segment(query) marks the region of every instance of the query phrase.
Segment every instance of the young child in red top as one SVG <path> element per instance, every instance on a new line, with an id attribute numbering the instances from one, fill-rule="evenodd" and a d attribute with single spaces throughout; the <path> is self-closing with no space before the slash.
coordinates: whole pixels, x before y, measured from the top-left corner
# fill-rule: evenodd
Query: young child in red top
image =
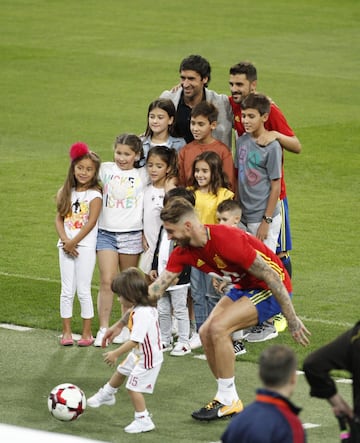
<path id="1" fill-rule="evenodd" d="M 236 179 L 232 154 L 228 147 L 223 143 L 213 137 L 212 132 L 216 127 L 218 115 L 218 109 L 210 102 L 202 101 L 192 109 L 190 125 L 191 131 L 195 139 L 180 149 L 178 158 L 179 168 L 179 184 L 186 187 L 191 184 L 192 174 L 192 166 L 196 157 L 205 151 L 213 151 L 217 153 L 223 162 L 223 170 L 229 179 L 231 191 L 236 192 Z"/>

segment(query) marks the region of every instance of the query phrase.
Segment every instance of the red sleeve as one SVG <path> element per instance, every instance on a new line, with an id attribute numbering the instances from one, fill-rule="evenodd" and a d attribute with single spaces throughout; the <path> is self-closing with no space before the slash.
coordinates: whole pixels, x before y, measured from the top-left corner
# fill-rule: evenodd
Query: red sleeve
<path id="1" fill-rule="evenodd" d="M 274 130 L 279 132 L 284 135 L 289 136 L 294 136 L 295 134 L 293 130 L 289 126 L 285 117 L 279 108 L 272 102 L 268 119 L 265 123 L 265 128 L 270 131 Z"/>
<path id="2" fill-rule="evenodd" d="M 190 253 L 184 248 L 180 247 L 175 247 L 171 253 L 166 266 L 166 270 L 173 273 L 181 273 L 185 266 L 195 264 L 195 263 Z"/>

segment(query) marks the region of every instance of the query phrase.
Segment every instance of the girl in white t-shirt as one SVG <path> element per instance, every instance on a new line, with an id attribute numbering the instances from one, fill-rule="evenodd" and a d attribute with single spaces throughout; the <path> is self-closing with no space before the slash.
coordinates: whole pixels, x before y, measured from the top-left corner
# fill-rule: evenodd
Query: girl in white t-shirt
<path id="1" fill-rule="evenodd" d="M 143 393 L 152 394 L 163 360 L 160 332 L 157 309 L 150 302 L 148 296 L 148 286 L 142 273 L 136 268 L 129 268 L 118 275 L 112 283 L 111 288 L 118 295 L 120 303 L 133 306 L 129 319 L 130 339 L 115 350 L 104 354 L 104 361 L 110 366 L 114 366 L 120 356 L 128 353 L 127 357 L 118 365 L 116 370 L 110 379 L 98 392 L 88 399 L 87 404 L 91 407 L 96 408 L 102 405 L 114 405 L 116 401 L 115 394 L 127 378 L 126 387 L 131 399 L 135 412 L 134 421 L 123 429 L 128 433 L 139 433 L 153 430 L 155 426 L 147 409 Z"/>
<path id="2" fill-rule="evenodd" d="M 144 251 L 141 257 L 139 267 L 146 274 L 148 283 L 152 282 L 148 276 L 150 271 L 154 253 L 156 246 L 161 225 L 160 214 L 163 205 L 164 193 L 177 185 L 177 177 L 178 173 L 177 164 L 177 153 L 173 148 L 169 148 L 165 146 L 154 146 L 149 151 L 146 162 L 146 166 L 150 180 L 145 190 L 144 199 L 144 210 L 143 219 L 144 223 L 143 240 Z"/>
<path id="3" fill-rule="evenodd" d="M 71 322 L 75 292 L 77 293 L 80 304 L 83 326 L 81 339 L 77 342 L 79 346 L 88 346 L 94 343 L 91 330 L 91 323 L 94 313 L 91 291 L 91 283 L 96 260 L 96 244 L 99 214 L 101 209 L 102 194 L 98 179 L 100 164 L 100 159 L 94 152 L 90 152 L 86 144 L 82 143 L 75 143 L 70 150 L 71 164 L 64 184 L 58 192 L 56 201 L 57 205 L 56 228 L 59 238 L 58 244 L 61 279 L 60 313 L 63 321 L 63 330 L 60 344 L 64 346 L 70 346 L 74 344 L 71 328 Z"/>
<path id="4" fill-rule="evenodd" d="M 97 334 L 94 345 L 100 347 L 102 343 L 102 339 L 108 327 L 113 303 L 113 293 L 111 289 L 111 284 L 118 271 L 137 266 L 140 255 L 143 250 L 142 241 L 144 191 L 149 179 L 145 167 L 140 167 L 140 161 L 143 157 L 142 143 L 139 137 L 134 134 L 122 134 L 116 138 L 114 146 L 114 162 L 103 162 L 101 166 L 99 176 L 103 189 L 103 204 L 99 219 L 99 228 L 96 248 L 100 275 L 100 287 L 98 295 L 98 312 L 100 329 Z M 120 343 L 128 338 L 128 329 L 124 328 L 121 335 L 113 342 Z M 126 306 L 122 307 L 125 313 Z"/>

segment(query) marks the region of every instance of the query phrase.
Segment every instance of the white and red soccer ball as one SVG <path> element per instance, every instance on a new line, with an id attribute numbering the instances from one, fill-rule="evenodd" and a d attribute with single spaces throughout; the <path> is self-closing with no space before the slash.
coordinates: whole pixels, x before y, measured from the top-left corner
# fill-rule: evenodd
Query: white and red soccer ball
<path id="1" fill-rule="evenodd" d="M 48 399 L 48 408 L 51 414 L 57 419 L 61 421 L 71 421 L 75 420 L 82 415 L 86 407 L 86 398 L 84 392 L 80 388 L 73 384 L 69 383 L 63 383 L 53 388 L 50 393 Z"/>

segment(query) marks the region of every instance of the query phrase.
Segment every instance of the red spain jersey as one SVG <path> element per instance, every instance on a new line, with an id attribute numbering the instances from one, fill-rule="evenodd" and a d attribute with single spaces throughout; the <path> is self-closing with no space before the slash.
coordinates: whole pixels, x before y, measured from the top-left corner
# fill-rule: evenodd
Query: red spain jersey
<path id="1" fill-rule="evenodd" d="M 277 273 L 290 294 L 292 291 L 292 287 L 290 278 L 280 259 L 262 242 L 255 237 L 245 232 L 238 228 L 225 225 L 205 225 L 208 236 L 208 241 L 204 247 L 194 247 L 192 246 L 175 248 L 171 254 L 166 267 L 169 272 L 180 273 L 186 265 L 190 265 L 206 273 L 214 273 L 220 276 L 225 276 L 230 277 L 232 282 L 243 289 L 269 289 L 265 282 L 257 278 L 248 272 L 249 267 L 252 265 L 258 252 L 268 265 Z"/>
<path id="2" fill-rule="evenodd" d="M 277 131 L 284 135 L 292 137 L 295 135 L 293 131 L 288 124 L 286 119 L 281 110 L 277 107 L 275 103 L 271 102 L 270 112 L 268 119 L 264 124 L 265 128 L 269 131 Z M 234 128 L 238 136 L 241 136 L 245 131 L 241 119 L 241 108 L 240 104 L 235 103 L 232 97 L 230 95 L 229 99 L 232 109 L 234 116 Z M 284 156 L 282 156 L 282 171 L 281 184 L 280 199 L 284 199 L 286 195 L 286 189 L 284 177 Z"/>

